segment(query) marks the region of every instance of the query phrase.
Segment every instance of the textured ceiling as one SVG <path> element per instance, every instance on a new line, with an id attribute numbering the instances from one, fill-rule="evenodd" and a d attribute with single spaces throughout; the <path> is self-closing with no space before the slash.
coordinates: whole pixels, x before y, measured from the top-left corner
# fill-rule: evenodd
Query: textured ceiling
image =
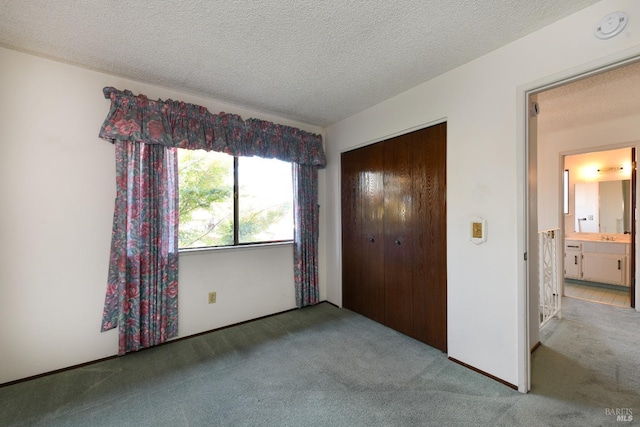
<path id="1" fill-rule="evenodd" d="M 572 128 L 584 127 L 591 124 L 629 116 L 640 117 L 640 61 L 589 77 L 545 91 L 538 94 L 538 103 L 540 107 L 540 113 L 538 121 L 538 132 L 554 132 Z"/>
<path id="2" fill-rule="evenodd" d="M 598 1 L 596 0 L 399 0 L 395 1 L 381 0 L 188 0 L 85 0 L 0 0 L 0 45 L 64 61 L 97 70 L 282 116 L 320 126 L 329 125 L 489 52 Z"/>

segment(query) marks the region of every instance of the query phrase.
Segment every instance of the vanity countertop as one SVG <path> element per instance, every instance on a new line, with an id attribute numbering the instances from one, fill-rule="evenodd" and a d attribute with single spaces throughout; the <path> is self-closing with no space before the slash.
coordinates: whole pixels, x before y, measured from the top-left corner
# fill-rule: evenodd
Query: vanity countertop
<path id="1" fill-rule="evenodd" d="M 630 235 L 624 235 L 604 236 L 597 234 L 592 235 L 583 235 L 565 236 L 565 240 L 580 241 L 596 242 L 617 243 L 630 244 L 631 240 Z"/>

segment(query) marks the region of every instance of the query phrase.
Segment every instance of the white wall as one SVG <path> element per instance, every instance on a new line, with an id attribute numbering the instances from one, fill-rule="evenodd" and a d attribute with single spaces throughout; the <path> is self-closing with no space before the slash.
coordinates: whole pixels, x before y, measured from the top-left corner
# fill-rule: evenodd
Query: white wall
<path id="1" fill-rule="evenodd" d="M 602 2 L 351 117 L 326 129 L 326 141 L 328 157 L 327 180 L 328 225 L 327 248 L 327 296 L 330 301 L 341 305 L 340 202 L 340 152 L 373 142 L 445 119 L 448 123 L 447 157 L 448 355 L 522 388 L 527 385 L 525 362 L 528 355 L 526 337 L 525 265 L 522 256 L 526 249 L 524 216 L 525 162 L 525 91 L 607 62 L 640 52 L 640 3 L 632 0 Z M 597 40 L 593 35 L 596 24 L 605 14 L 621 9 L 629 14 L 629 28 L 620 36 L 608 41 Z M 469 241 L 469 221 L 472 216 L 483 216 L 488 222 L 488 241 L 477 247 Z"/>
<path id="2" fill-rule="evenodd" d="M 0 384 L 117 354 L 117 334 L 115 330 L 100 334 L 100 323 L 106 283 L 115 185 L 114 149 L 111 144 L 97 137 L 99 129 L 109 110 L 110 101 L 103 98 L 102 87 L 111 86 L 145 94 L 151 98 L 177 99 L 206 106 L 211 112 L 239 113 L 243 118 L 256 117 L 320 133 L 322 129 L 212 101 L 5 49 L 0 48 L 0 191 L 2 198 L 0 221 Z M 294 308 L 292 245 L 278 245 L 268 247 L 218 250 L 180 255 L 180 337 Z M 217 291 L 217 304 L 207 305 L 208 291 Z M 321 298 L 326 298 L 325 279 L 321 273 Z M 321 238 L 321 261 L 324 265 L 324 243 Z"/>

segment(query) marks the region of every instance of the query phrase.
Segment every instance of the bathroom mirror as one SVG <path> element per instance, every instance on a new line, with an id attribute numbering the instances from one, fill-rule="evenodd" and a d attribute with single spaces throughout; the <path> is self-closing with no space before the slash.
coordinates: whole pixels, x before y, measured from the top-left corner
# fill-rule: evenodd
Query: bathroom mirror
<path id="1" fill-rule="evenodd" d="M 575 184 L 575 231 L 585 233 L 630 234 L 631 230 L 630 180 L 621 180 L 579 183 Z"/>

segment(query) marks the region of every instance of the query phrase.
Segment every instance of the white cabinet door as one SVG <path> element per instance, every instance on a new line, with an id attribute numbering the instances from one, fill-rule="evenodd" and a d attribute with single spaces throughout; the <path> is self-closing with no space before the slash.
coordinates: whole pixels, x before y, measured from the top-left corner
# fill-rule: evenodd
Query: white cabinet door
<path id="1" fill-rule="evenodd" d="M 626 256 L 622 255 L 595 253 L 583 253 L 582 266 L 582 280 L 621 285 L 625 285 L 626 260 Z"/>
<path id="2" fill-rule="evenodd" d="M 565 277 L 568 278 L 581 279 L 581 275 L 582 269 L 581 267 L 582 263 L 582 257 L 580 251 L 565 251 L 565 260 L 564 264 L 565 270 Z"/>

